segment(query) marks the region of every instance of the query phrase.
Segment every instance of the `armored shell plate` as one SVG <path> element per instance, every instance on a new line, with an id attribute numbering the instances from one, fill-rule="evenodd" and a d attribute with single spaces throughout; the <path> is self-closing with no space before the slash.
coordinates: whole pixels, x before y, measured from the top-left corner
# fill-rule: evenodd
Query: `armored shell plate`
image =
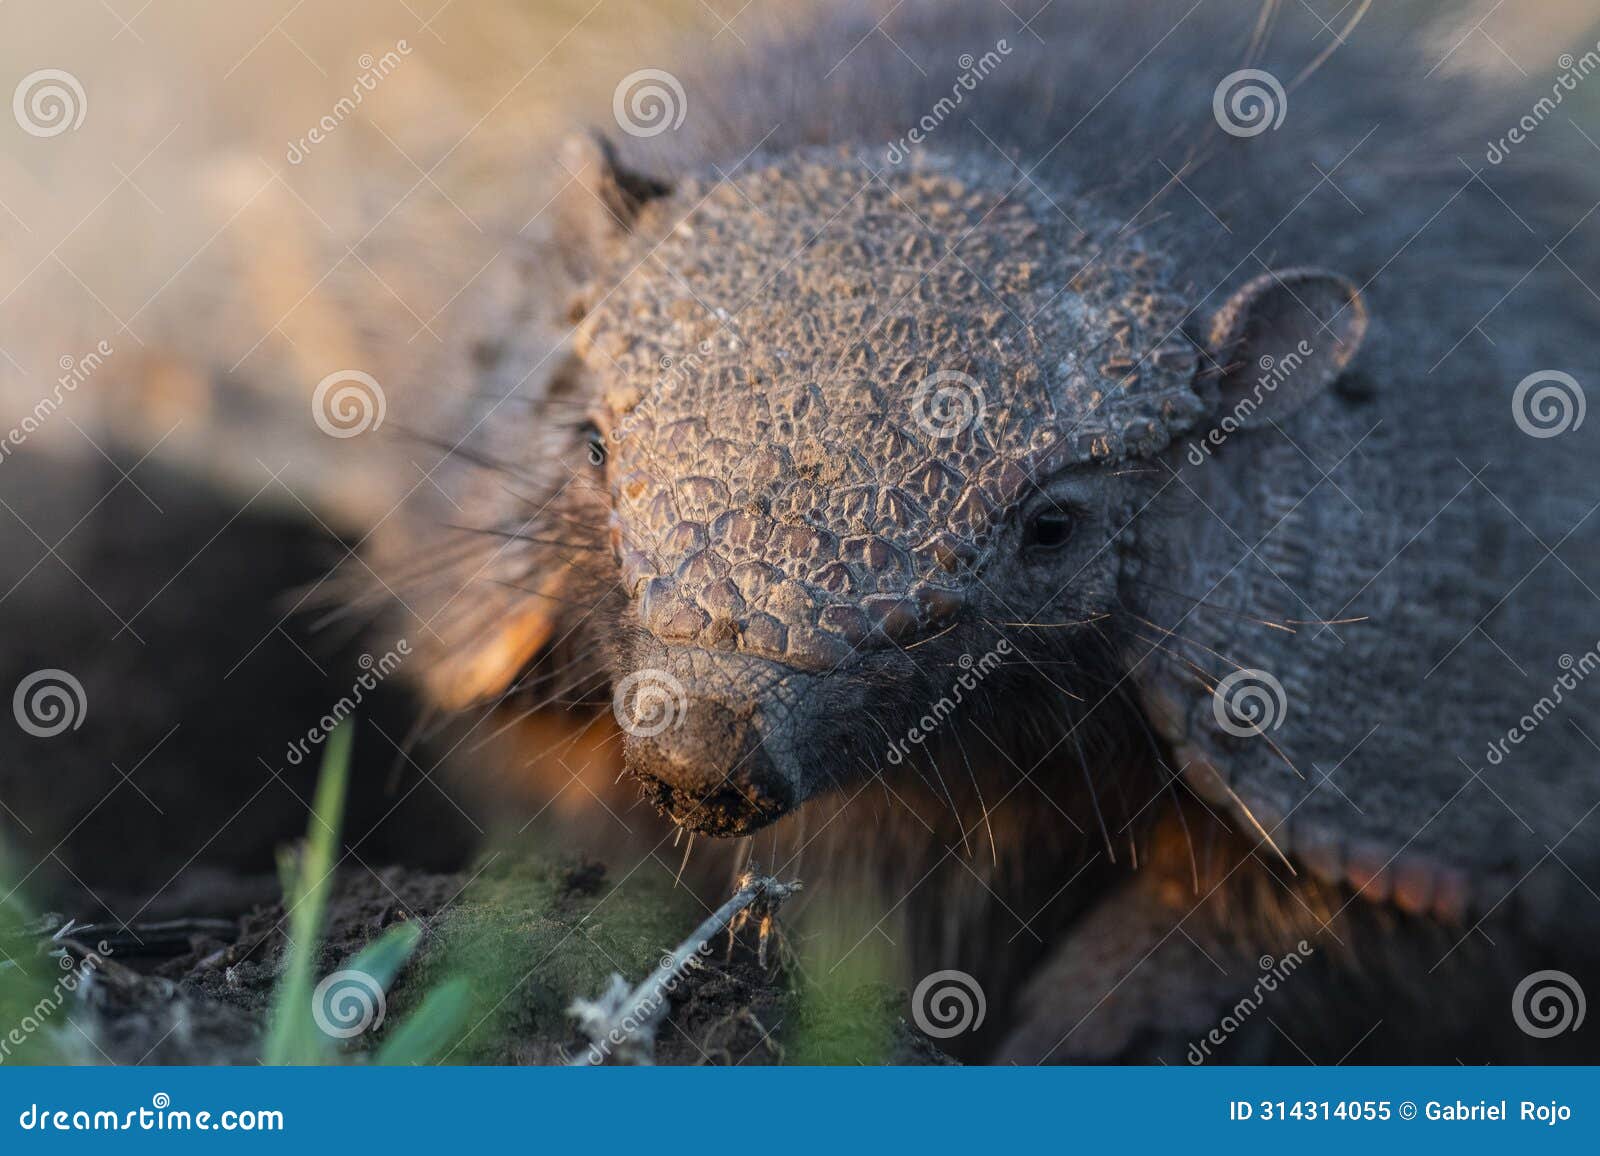
<path id="1" fill-rule="evenodd" d="M 1072 465 L 1154 454 L 1197 419 L 1201 406 L 1191 389 L 1198 353 L 1180 329 L 1188 308 L 1162 258 L 1075 203 L 1065 208 L 1001 167 L 928 154 L 876 174 L 843 151 L 795 153 L 725 180 L 686 180 L 668 198 L 649 204 L 626 241 L 580 334 L 579 351 L 600 380 L 625 581 L 642 596 L 645 625 L 667 641 L 744 650 L 809 668 L 830 668 L 860 646 L 910 637 L 945 622 L 962 601 L 965 568 L 981 558 L 997 525 L 1038 476 Z"/>

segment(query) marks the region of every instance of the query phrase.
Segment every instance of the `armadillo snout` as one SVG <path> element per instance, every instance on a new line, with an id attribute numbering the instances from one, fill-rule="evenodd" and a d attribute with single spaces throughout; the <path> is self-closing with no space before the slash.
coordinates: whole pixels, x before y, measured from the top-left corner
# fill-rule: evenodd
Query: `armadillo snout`
<path id="1" fill-rule="evenodd" d="M 742 717 L 715 699 L 685 695 L 677 700 L 677 716 L 668 722 L 664 716 L 627 734 L 623 753 L 627 769 L 642 785 L 651 802 L 673 821 L 692 830 L 719 836 L 740 836 L 756 830 L 788 813 L 797 803 L 797 790 L 778 749 L 769 749 L 768 738 L 750 717 Z"/>

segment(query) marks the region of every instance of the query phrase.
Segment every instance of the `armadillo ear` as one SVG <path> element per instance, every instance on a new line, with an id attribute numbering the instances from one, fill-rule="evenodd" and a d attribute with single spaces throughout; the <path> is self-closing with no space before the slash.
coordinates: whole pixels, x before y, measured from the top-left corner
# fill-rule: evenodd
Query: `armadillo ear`
<path id="1" fill-rule="evenodd" d="M 1360 289 L 1343 276 L 1318 268 L 1298 268 L 1263 274 L 1239 288 L 1213 318 L 1209 343 L 1211 358 L 1222 369 L 1216 385 L 1220 413 L 1235 420 L 1239 428 L 1262 428 L 1288 417 L 1344 375 L 1366 336 L 1369 317 Z"/>
<path id="2" fill-rule="evenodd" d="M 598 131 L 570 136 L 559 149 L 558 164 L 565 171 L 567 183 L 557 199 L 557 235 L 576 272 L 587 277 L 611 240 L 631 230 L 644 204 L 673 191 L 668 183 L 622 165 L 611 141 Z"/>

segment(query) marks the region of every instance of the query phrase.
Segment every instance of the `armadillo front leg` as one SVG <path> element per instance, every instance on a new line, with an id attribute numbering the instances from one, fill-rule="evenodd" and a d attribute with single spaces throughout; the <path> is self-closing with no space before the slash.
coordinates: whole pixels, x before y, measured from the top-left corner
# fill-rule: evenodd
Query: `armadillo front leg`
<path id="1" fill-rule="evenodd" d="M 1182 884 L 1147 873 L 1135 877 L 1086 916 L 1074 935 L 1032 975 L 1019 1002 L 1015 1023 L 993 1058 L 997 1062 L 1041 1063 L 1184 1062 L 1189 1049 L 1219 1023 L 1256 980 L 1260 954 L 1220 940 Z M 1240 1024 L 1227 1041 L 1225 1062 L 1259 1062 L 1264 1049 L 1259 1029 L 1272 1030 L 1263 1014 L 1258 1024 Z"/>

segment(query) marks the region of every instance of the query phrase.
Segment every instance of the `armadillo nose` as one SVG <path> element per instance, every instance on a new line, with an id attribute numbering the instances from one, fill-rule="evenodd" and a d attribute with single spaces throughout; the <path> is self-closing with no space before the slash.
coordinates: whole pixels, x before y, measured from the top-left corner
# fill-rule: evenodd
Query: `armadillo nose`
<path id="1" fill-rule="evenodd" d="M 689 698 L 677 718 L 662 729 L 651 727 L 627 735 L 623 755 L 628 771 L 640 781 L 650 802 L 676 823 L 702 833 L 720 836 L 738 836 L 753 832 L 786 814 L 796 803 L 794 780 L 757 725 L 715 700 Z"/>

